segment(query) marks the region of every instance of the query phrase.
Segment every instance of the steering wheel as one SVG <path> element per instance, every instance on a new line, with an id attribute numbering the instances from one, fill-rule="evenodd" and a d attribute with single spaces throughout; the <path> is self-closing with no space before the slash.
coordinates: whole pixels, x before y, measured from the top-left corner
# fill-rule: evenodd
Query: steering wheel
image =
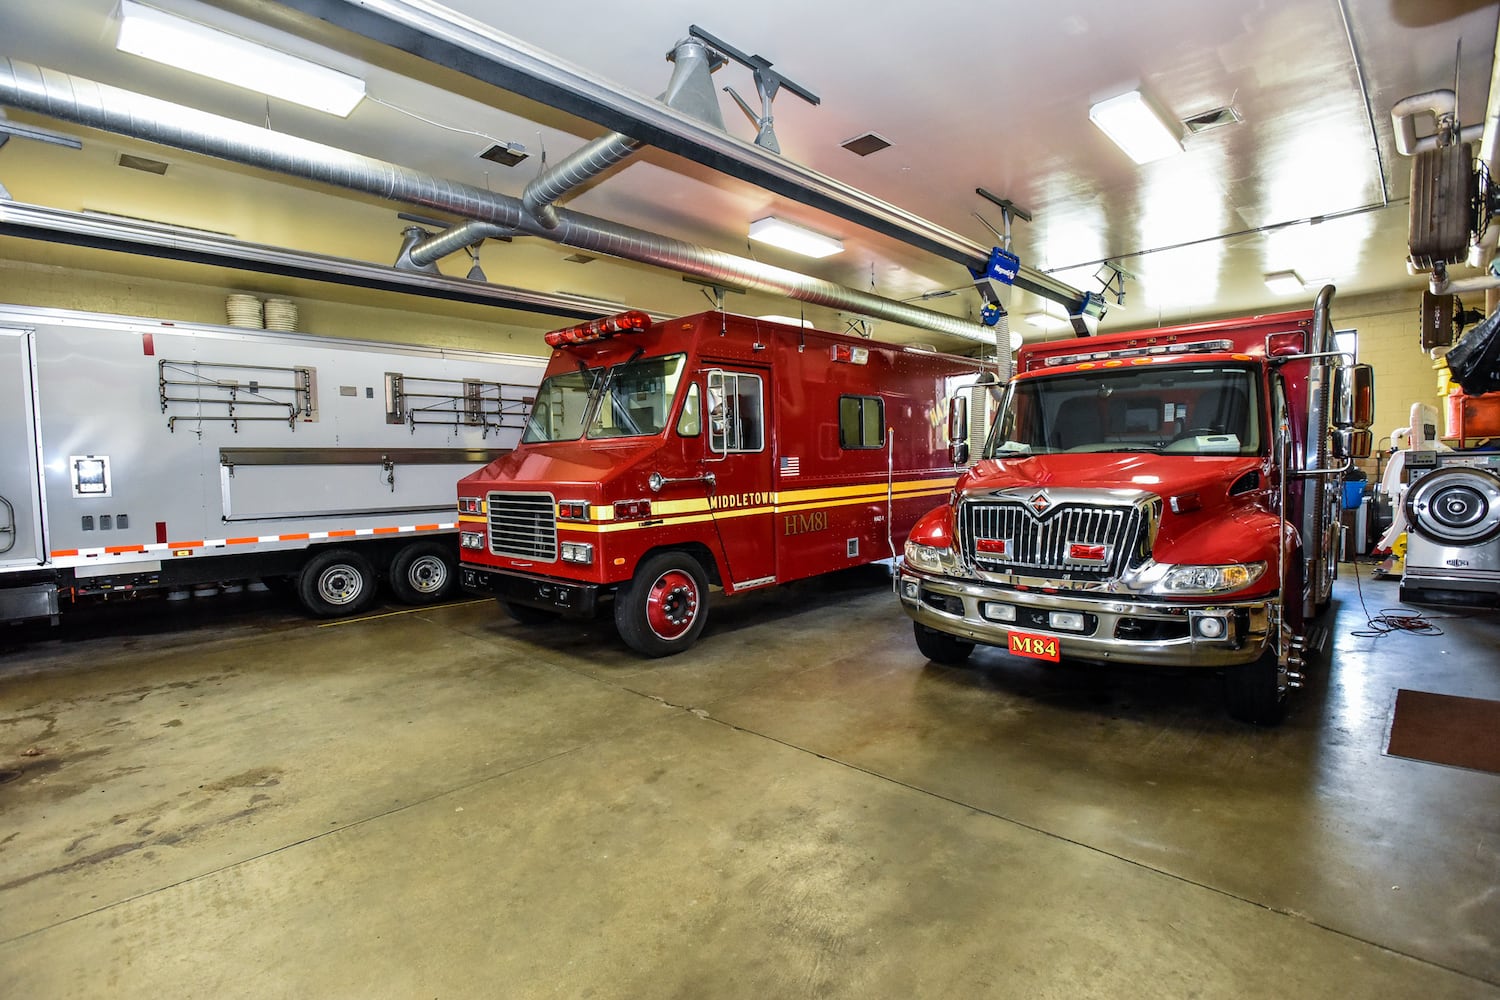
<path id="1" fill-rule="evenodd" d="M 1221 433 L 1216 428 L 1203 426 L 1205 427 L 1195 427 L 1186 429 L 1176 434 L 1171 440 L 1174 442 L 1186 439 L 1186 438 L 1204 435 L 1217 435 Z"/>

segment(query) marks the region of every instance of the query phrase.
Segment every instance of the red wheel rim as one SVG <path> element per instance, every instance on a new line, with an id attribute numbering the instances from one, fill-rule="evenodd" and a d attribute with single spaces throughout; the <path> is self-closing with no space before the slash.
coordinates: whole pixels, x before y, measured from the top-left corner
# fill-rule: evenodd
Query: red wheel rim
<path id="1" fill-rule="evenodd" d="M 648 591 L 646 602 L 646 621 L 652 632 L 663 640 L 675 640 L 687 633 L 696 619 L 699 606 L 699 595 L 696 583 L 690 575 L 680 570 L 671 570 L 658 577 Z"/>

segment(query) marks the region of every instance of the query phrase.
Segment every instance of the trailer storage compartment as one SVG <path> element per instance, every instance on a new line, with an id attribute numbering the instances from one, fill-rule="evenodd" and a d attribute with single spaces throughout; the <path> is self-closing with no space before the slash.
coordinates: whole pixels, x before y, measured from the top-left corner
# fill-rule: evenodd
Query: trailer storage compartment
<path id="1" fill-rule="evenodd" d="M 78 598 L 255 577 L 288 582 L 315 615 L 345 614 L 369 605 L 383 579 L 403 601 L 422 602 L 440 599 L 455 581 L 457 550 L 450 484 L 516 444 L 543 362 L 536 358 L 359 342 L 291 333 L 193 325 L 74 312 L 0 306 L 0 420 L 7 460 L 0 464 L 0 621 L 55 615 Z"/>

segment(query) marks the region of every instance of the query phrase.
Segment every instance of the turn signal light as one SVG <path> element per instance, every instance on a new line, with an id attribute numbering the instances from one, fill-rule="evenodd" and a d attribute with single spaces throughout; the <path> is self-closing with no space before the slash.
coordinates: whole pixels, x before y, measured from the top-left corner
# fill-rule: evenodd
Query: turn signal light
<path id="1" fill-rule="evenodd" d="M 589 521 L 589 505 L 587 501 L 579 500 L 562 500 L 557 502 L 557 515 L 559 520 L 576 521 Z"/>
<path id="2" fill-rule="evenodd" d="M 1171 497 L 1169 501 L 1171 509 L 1174 513 L 1183 514 L 1199 510 L 1202 506 L 1200 493 L 1193 492 Z"/>
<path id="3" fill-rule="evenodd" d="M 616 501 L 613 506 L 615 520 L 635 520 L 649 517 L 651 513 L 651 502 L 648 498 L 639 500 Z"/>

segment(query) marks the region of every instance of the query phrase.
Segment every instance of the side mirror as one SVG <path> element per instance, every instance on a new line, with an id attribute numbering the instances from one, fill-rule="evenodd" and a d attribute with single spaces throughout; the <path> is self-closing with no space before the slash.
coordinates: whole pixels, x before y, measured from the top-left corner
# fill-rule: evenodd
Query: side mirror
<path id="1" fill-rule="evenodd" d="M 1364 363 L 1339 367 L 1336 371 L 1333 389 L 1333 423 L 1337 427 L 1363 430 L 1371 426 L 1374 413 L 1374 378 L 1372 366 Z"/>
<path id="2" fill-rule="evenodd" d="M 948 433 L 949 442 L 966 441 L 968 437 L 967 400 L 963 395 L 954 395 L 949 398 Z"/>
<path id="3" fill-rule="evenodd" d="M 969 454 L 968 437 L 967 400 L 961 396 L 955 395 L 949 399 L 948 432 L 951 464 L 957 466 L 967 464 Z"/>
<path id="4" fill-rule="evenodd" d="M 1349 428 L 1337 428 L 1332 431 L 1331 448 L 1333 456 L 1339 460 L 1364 459 L 1372 455 L 1373 435 L 1369 429 Z"/>

